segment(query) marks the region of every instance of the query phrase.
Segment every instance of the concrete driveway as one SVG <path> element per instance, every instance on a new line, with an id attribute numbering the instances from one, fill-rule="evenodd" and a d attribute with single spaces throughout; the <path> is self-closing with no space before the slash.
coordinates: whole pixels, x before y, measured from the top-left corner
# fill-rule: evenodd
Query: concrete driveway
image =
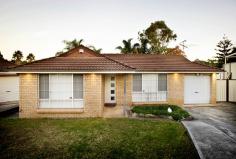
<path id="1" fill-rule="evenodd" d="M 7 102 L 0 102 L 0 117 L 18 117 L 19 105 L 18 101 L 11 101 Z"/>
<path id="2" fill-rule="evenodd" d="M 195 119 L 191 121 L 184 121 L 182 122 L 187 129 L 198 151 L 201 158 L 211 159 L 229 159 L 236 158 L 236 104 L 226 103 L 219 103 L 215 106 L 211 106 L 203 107 L 199 106 L 189 107 L 184 107 Z"/>

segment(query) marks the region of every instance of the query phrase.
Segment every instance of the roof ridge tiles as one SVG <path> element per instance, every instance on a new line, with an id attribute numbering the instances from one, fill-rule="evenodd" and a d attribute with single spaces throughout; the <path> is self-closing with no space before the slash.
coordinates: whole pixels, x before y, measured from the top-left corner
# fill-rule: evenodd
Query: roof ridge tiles
<path id="1" fill-rule="evenodd" d="M 113 59 L 106 56 L 103 56 L 106 58 L 117 63 L 129 68 L 133 69 L 137 69 L 129 65 L 119 61 Z"/>

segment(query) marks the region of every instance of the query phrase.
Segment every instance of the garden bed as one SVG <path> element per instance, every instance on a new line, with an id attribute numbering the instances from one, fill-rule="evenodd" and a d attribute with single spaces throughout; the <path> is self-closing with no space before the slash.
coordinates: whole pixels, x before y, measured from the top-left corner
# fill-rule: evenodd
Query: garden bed
<path id="1" fill-rule="evenodd" d="M 167 118 L 172 119 L 178 121 L 188 118 L 191 118 L 189 113 L 182 108 L 176 105 L 162 104 L 158 104 L 160 105 L 145 105 L 133 106 L 132 111 L 132 116 L 137 117 L 150 117 Z M 169 112 L 168 110 L 169 108 Z"/>

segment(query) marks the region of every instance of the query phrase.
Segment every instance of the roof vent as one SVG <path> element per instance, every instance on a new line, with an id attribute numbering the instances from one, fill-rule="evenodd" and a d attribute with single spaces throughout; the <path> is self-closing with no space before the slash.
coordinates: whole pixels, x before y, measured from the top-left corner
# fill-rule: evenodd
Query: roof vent
<path id="1" fill-rule="evenodd" d="M 82 53 L 80 54 L 84 53 L 84 49 L 79 49 L 79 53 Z"/>

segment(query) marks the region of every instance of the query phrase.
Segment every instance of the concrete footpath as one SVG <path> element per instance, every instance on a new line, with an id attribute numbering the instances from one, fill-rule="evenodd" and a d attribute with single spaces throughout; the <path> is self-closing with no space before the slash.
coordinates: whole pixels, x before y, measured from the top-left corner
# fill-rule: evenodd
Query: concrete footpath
<path id="1" fill-rule="evenodd" d="M 221 103 L 214 106 L 203 107 L 197 106 L 185 108 L 195 119 L 191 121 L 182 121 L 182 122 L 188 131 L 190 136 L 192 139 L 197 150 L 199 154 L 200 158 L 213 159 L 229 159 L 236 158 L 236 105 L 229 103 Z"/>

